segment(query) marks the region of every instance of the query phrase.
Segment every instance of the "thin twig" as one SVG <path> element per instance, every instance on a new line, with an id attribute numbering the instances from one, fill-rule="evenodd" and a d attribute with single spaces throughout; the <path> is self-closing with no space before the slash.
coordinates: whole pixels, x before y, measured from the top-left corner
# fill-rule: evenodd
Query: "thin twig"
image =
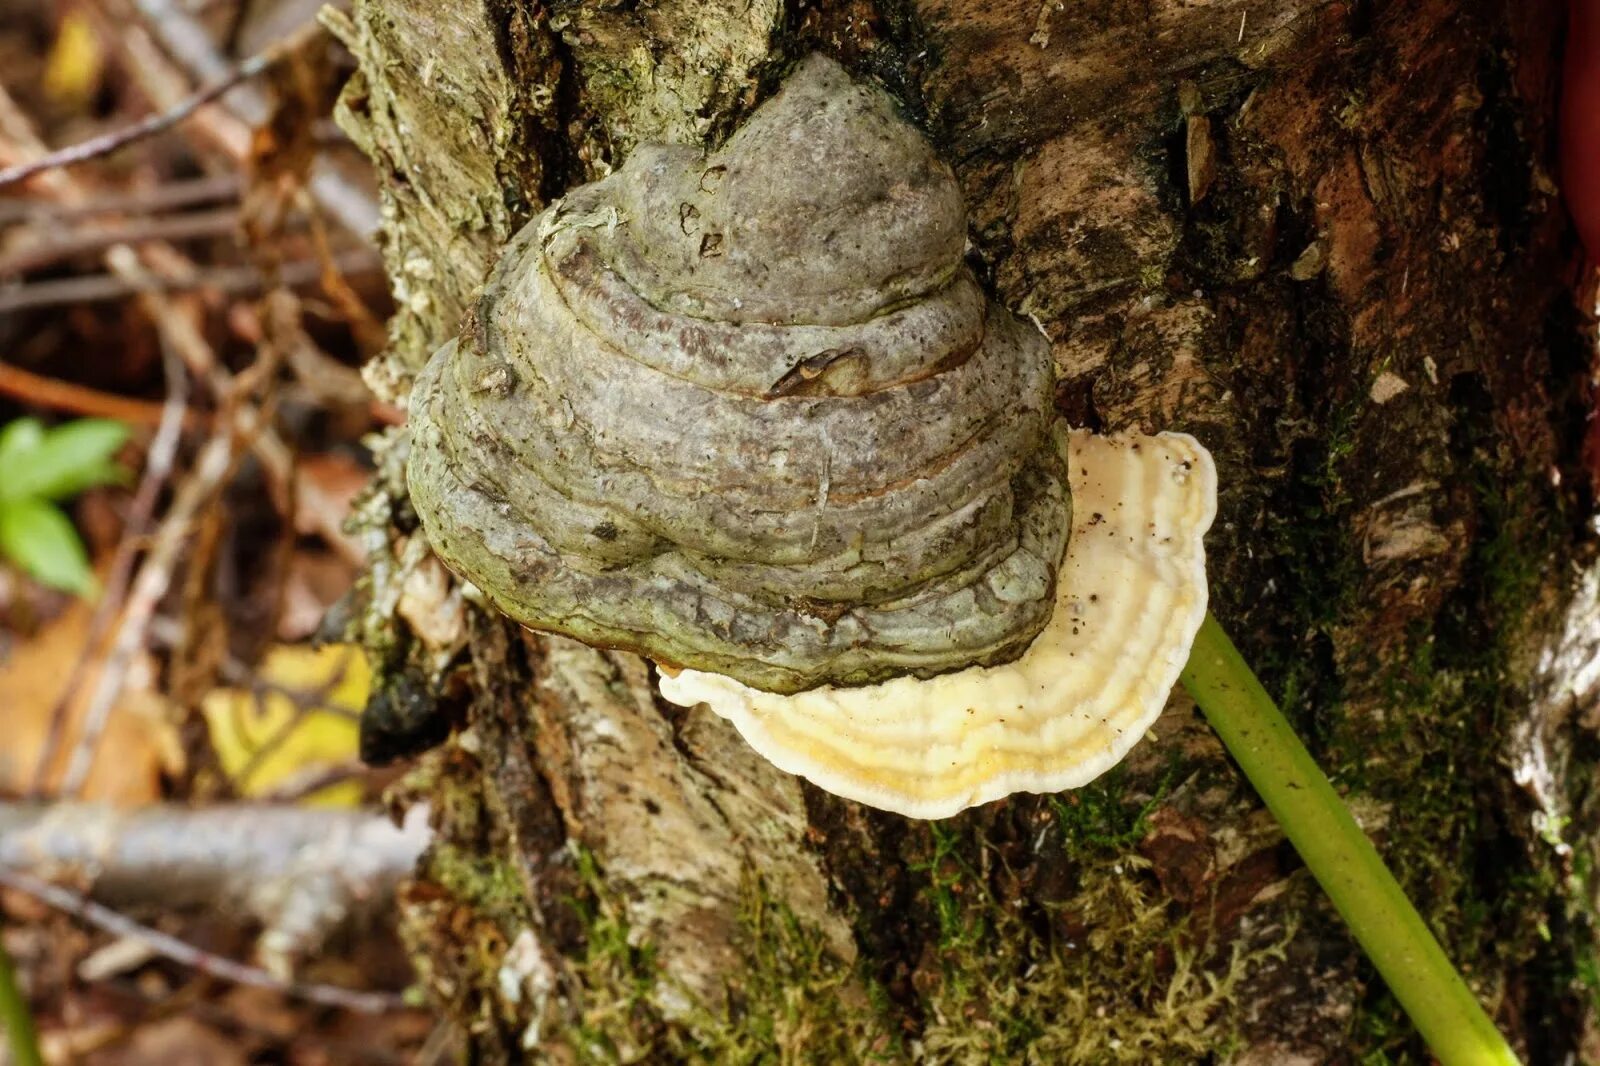
<path id="1" fill-rule="evenodd" d="M 279 784 L 254 796 L 254 801 L 261 803 L 289 804 L 298 803 L 309 796 L 345 782 L 363 780 L 373 775 L 374 769 L 357 760 L 347 761 L 325 766 L 308 766 L 287 776 Z"/>
<path id="2" fill-rule="evenodd" d="M 30 199 L 0 200 L 0 224 L 27 222 L 64 222 L 96 214 L 144 215 L 220 202 L 237 201 L 243 184 L 238 175 L 221 175 L 167 182 L 147 189 L 93 195 L 78 203 L 70 204 L 46 202 Z"/>
<path id="3" fill-rule="evenodd" d="M 230 654 L 224 653 L 217 662 L 217 673 L 228 685 L 255 695 L 276 695 L 288 700 L 293 706 L 319 709 L 326 714 L 354 721 L 359 719 L 360 713 L 324 701 L 326 697 L 320 686 L 311 690 L 267 680 L 257 670 Z M 171 651 L 181 646 L 184 638 L 183 624 L 177 619 L 167 615 L 160 615 L 153 619 L 149 628 L 151 643 L 162 650 Z"/>
<path id="4" fill-rule="evenodd" d="M 50 710 L 49 729 L 37 763 L 31 790 L 36 794 L 42 792 L 62 740 L 72 704 L 84 680 L 86 667 L 125 600 L 135 555 L 150 522 L 158 497 L 172 470 L 188 410 L 188 384 L 184 366 L 171 345 L 163 340 L 161 347 L 166 390 L 159 427 L 146 455 L 146 461 L 107 580 L 105 591 L 95 610 L 87 635 L 69 679 Z"/>
<path id="5" fill-rule="evenodd" d="M 384 324 L 358 295 L 338 267 L 327 227 L 316 213 L 312 211 L 310 221 L 316 256 L 324 266 L 322 274 L 322 289 L 336 308 L 342 313 L 362 353 L 368 356 L 375 356 L 387 346 L 387 330 Z"/>
<path id="6" fill-rule="evenodd" d="M 69 795 L 79 792 L 86 780 L 133 655 L 142 647 L 152 614 L 171 583 L 174 567 L 196 513 L 211 497 L 230 471 L 234 456 L 228 437 L 220 435 L 203 449 L 191 475 L 181 488 L 133 585 L 129 600 L 86 712 L 83 729 L 69 761 L 61 790 Z M 146 257 L 162 264 L 162 277 L 150 272 L 130 246 L 119 244 L 105 251 L 105 259 L 122 293 L 138 293 L 165 340 L 177 350 L 194 375 L 227 399 L 231 377 L 190 320 L 168 304 L 162 290 L 172 285 L 174 276 L 191 283 L 203 275 L 167 245 L 156 244 L 146 248 Z M 225 405 L 224 421 L 240 440 L 249 440 L 260 455 L 270 475 L 281 482 L 292 475 L 292 462 L 287 448 L 256 411 Z M 0 156 L 26 161 L 45 154 L 30 122 L 0 85 Z M 81 204 L 89 198 L 86 189 L 61 170 L 42 173 L 40 184 L 57 200 Z M 307 267 L 305 281 L 316 280 L 322 264 L 289 264 L 279 282 L 292 281 L 296 266 Z M 233 280 L 213 272 L 203 279 L 211 284 Z M 252 271 L 243 280 L 259 283 L 259 275 Z M 339 530 L 331 531 L 337 547 Z"/>
<path id="7" fill-rule="evenodd" d="M 176 562 L 198 509 L 210 500 L 230 470 L 234 456 L 227 436 L 219 436 L 203 449 L 192 474 L 181 487 L 139 573 L 85 715 L 83 727 L 64 774 L 62 791 L 71 796 L 82 790 L 133 657 L 143 645 L 150 618 L 170 584 Z M 130 246 L 119 243 L 106 251 L 105 260 L 126 292 L 137 293 L 163 338 L 181 356 L 193 375 L 227 399 L 231 377 L 189 317 L 176 311 L 161 291 L 174 275 L 187 279 L 201 277 L 200 272 L 166 245 L 158 243 L 145 248 L 146 257 L 161 264 L 162 277 L 151 273 Z M 256 411 L 225 405 L 224 421 L 239 440 L 249 440 L 261 454 L 270 474 L 280 481 L 293 475 L 288 451 Z M 45 153 L 29 121 L 0 85 L 0 158 L 37 158 Z M 86 188 L 64 171 L 43 173 L 38 184 L 59 201 L 82 204 L 89 198 Z M 320 276 L 322 263 L 307 263 L 302 266 L 308 282 Z M 292 282 L 297 264 L 290 264 L 287 280 Z M 215 272 L 207 280 L 217 282 Z"/>
<path id="8" fill-rule="evenodd" d="M 203 289 L 226 293 L 248 292 L 261 289 L 266 282 L 261 271 L 253 266 L 210 267 L 186 277 L 159 277 L 144 285 L 115 274 L 101 274 L 39 282 L 0 291 L 0 313 L 36 308 L 125 298 L 143 291 L 177 292 Z M 287 264 L 280 269 L 279 280 L 284 285 L 299 286 L 314 284 L 322 278 L 322 264 L 311 260 L 298 260 Z M 341 271 L 348 274 L 380 271 L 383 265 L 376 253 L 366 248 L 343 253 L 335 259 Z"/>
<path id="9" fill-rule="evenodd" d="M 297 471 L 292 453 L 280 437 L 264 435 L 255 442 L 254 450 L 265 474 L 280 486 L 286 486 L 298 478 L 294 489 L 300 509 L 307 519 L 308 532 L 314 532 L 346 561 L 359 566 L 365 563 L 367 556 L 364 548 L 357 539 L 344 530 L 343 525 L 348 509 L 346 501 L 341 497 L 329 493 L 314 481 Z"/>
<path id="10" fill-rule="evenodd" d="M 402 997 L 391 993 L 354 990 L 324 984 L 296 982 L 278 978 L 266 970 L 215 955 L 185 941 L 138 922 L 81 895 L 27 874 L 0 867 L 0 883 L 81 919 L 106 932 L 143 942 L 165 957 L 203 973 L 237 984 L 270 990 L 315 1003 L 370 1014 L 385 1013 L 405 1006 Z"/>
<path id="11" fill-rule="evenodd" d="M 19 275 L 119 243 L 136 244 L 154 241 L 174 241 L 228 237 L 239 233 L 240 213 L 236 207 L 221 208 L 139 220 L 123 224 L 101 224 L 68 234 L 57 240 L 40 242 L 20 249 L 0 259 L 0 278 Z"/>
<path id="12" fill-rule="evenodd" d="M 143 22 L 149 31 L 169 56 L 195 80 L 208 81 L 220 77 L 232 61 L 219 49 L 208 25 L 174 0 L 132 0 Z M 350 232 L 366 238 L 378 228 L 381 217 L 376 197 L 367 185 L 357 181 L 326 157 L 320 159 L 309 177 L 308 190 L 325 213 Z M 243 85 L 220 102 L 231 124 L 243 133 L 266 122 L 271 112 L 270 98 L 255 85 Z M 201 120 L 211 130 L 196 130 L 200 135 L 210 134 L 213 143 L 235 142 L 236 149 L 248 149 L 248 138 L 223 128 L 224 123 Z M 126 33 L 120 43 L 131 56 L 137 43 L 135 33 Z M 246 161 L 245 151 L 230 152 L 240 164 Z M 149 55 L 142 57 L 141 65 L 149 66 Z"/>
<path id="13" fill-rule="evenodd" d="M 115 395 L 31 372 L 7 363 L 0 362 L 0 395 L 5 395 L 31 405 L 87 416 L 109 418 L 136 425 L 159 425 L 163 419 L 166 405 Z M 192 412 L 185 412 L 182 416 L 186 422 L 197 423 L 200 417 Z"/>
<path id="14" fill-rule="evenodd" d="M 218 80 L 185 99 L 166 111 L 30 161 L 0 171 L 0 188 L 23 181 L 45 171 L 72 166 L 113 152 L 127 145 L 169 129 L 188 117 L 201 107 L 215 100 L 240 83 L 267 70 L 303 41 L 302 35 L 295 35 L 245 60 Z"/>
<path id="15" fill-rule="evenodd" d="M 165 914 L 201 912 L 211 921 L 239 931 L 258 929 L 255 963 L 286 977 L 294 960 L 314 957 L 337 931 L 369 928 L 392 920 L 395 895 L 432 839 L 426 803 L 410 809 L 399 826 L 380 811 L 261 803 L 211 804 L 201 807 L 157 803 L 127 810 L 101 804 L 61 801 L 42 804 L 0 804 L 0 868 L 32 874 L 72 888 L 113 909 L 154 908 Z"/>
<path id="16" fill-rule="evenodd" d="M 71 798 L 79 795 L 87 779 L 113 706 L 120 695 L 132 657 L 144 646 L 145 635 L 156 606 L 167 591 L 183 545 L 187 542 L 190 527 L 203 505 L 210 500 L 231 468 L 234 452 L 232 434 L 224 433 L 214 436 L 202 450 L 189 477 L 181 487 L 153 539 L 151 547 L 130 590 L 127 606 L 86 712 L 83 725 L 62 780 L 60 793 Z"/>

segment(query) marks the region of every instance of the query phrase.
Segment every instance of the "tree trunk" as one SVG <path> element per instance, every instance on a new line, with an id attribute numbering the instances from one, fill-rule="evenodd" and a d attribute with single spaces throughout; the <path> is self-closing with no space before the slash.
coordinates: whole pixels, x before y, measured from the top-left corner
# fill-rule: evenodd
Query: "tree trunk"
<path id="1" fill-rule="evenodd" d="M 1000 299 L 1047 330 L 1060 372 L 1059 407 L 1075 424 L 1194 432 L 1218 457 L 1223 499 L 1209 544 L 1214 605 L 1500 1023 L 1533 1062 L 1599 1050 L 1593 935 L 1600 592 L 1583 450 L 1590 348 L 1574 306 L 1575 246 L 1554 183 L 1553 122 L 1562 8 L 1551 1 L 1355 0 L 828 0 L 357 1 L 351 16 L 328 16 L 360 61 L 341 118 L 375 162 L 385 191 L 385 249 L 400 310 L 369 381 L 397 403 L 430 350 L 452 335 L 497 249 L 550 198 L 613 167 L 642 141 L 715 142 L 772 89 L 794 57 L 819 49 L 888 86 L 956 168 L 970 207 L 974 261 Z M 1121 768 L 1076 793 L 1012 797 L 940 823 L 913 822 L 831 797 L 764 764 L 720 718 L 662 704 L 643 660 L 532 634 L 473 612 L 468 666 L 447 680 L 467 706 L 455 737 L 423 761 L 400 801 L 430 800 L 439 837 L 403 901 L 404 927 L 427 987 L 481 1062 L 518 1062 L 531 1047 L 554 1061 L 1325 1062 L 1423 1060 L 1424 1049 L 1274 824 L 1182 693 Z M 366 640 L 392 673 L 417 669 L 425 641 L 387 618 L 419 556 L 392 475 L 363 512 L 379 552 Z"/>

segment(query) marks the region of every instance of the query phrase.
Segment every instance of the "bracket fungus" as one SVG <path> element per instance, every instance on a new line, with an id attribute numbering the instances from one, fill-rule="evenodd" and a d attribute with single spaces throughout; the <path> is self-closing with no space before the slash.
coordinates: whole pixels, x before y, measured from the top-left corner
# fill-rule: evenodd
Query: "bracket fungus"
<path id="1" fill-rule="evenodd" d="M 966 216 L 954 174 L 878 88 L 855 82 L 833 61 L 814 55 L 717 150 L 644 145 L 611 176 L 571 191 L 517 234 L 496 266 L 461 336 L 438 350 L 414 385 L 408 487 L 434 551 L 509 616 L 529 626 L 638 652 L 661 662 L 667 699 L 711 704 L 768 758 L 834 791 L 889 809 L 931 818 L 1017 790 L 1079 785 L 1116 760 L 1160 710 L 1205 609 L 1202 537 L 1213 510 L 1214 476 L 1207 453 L 1186 436 L 1103 440 L 1056 426 L 1050 348 L 1041 333 L 988 298 L 965 260 Z"/>
<path id="2" fill-rule="evenodd" d="M 1056 436 L 1068 454 L 1075 520 L 1060 567 L 1052 619 L 1019 659 L 999 666 L 977 666 L 925 680 L 904 677 L 869 686 L 823 687 L 789 696 L 759 691 L 722 675 L 687 670 L 661 679 L 662 695 L 683 706 L 702 702 L 732 721 L 748 742 L 776 765 L 839 795 L 914 817 L 940 818 L 1017 791 L 1049 792 L 1081 786 L 1116 764 L 1159 717 L 1205 614 L 1207 597 L 1202 539 L 1215 513 L 1215 471 L 1208 452 L 1185 434 L 1107 437 L 1064 429 Z"/>

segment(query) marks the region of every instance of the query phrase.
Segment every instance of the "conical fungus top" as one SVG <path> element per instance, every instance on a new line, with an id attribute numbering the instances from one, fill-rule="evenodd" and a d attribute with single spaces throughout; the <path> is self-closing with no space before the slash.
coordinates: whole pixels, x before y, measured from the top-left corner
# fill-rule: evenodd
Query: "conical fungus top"
<path id="1" fill-rule="evenodd" d="M 1049 441 L 1053 379 L 1047 344 L 1038 331 L 986 298 L 963 258 L 966 222 L 954 175 L 879 89 L 853 81 L 833 61 L 813 56 L 716 152 L 678 146 L 642 146 L 610 177 L 575 190 L 528 225 L 505 250 L 462 337 L 438 351 L 417 382 L 411 404 L 410 493 L 436 552 L 520 622 L 781 692 L 939 673 L 1015 659 L 1046 624 L 1071 514 L 1064 465 Z"/>

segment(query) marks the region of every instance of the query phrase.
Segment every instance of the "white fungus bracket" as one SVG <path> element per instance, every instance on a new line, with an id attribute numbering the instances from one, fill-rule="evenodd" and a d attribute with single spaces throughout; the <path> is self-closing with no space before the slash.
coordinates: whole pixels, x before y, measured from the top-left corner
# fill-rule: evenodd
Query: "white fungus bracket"
<path id="1" fill-rule="evenodd" d="M 908 817 L 935 819 L 1017 792 L 1051 792 L 1082 786 L 1120 761 L 1160 715 L 1206 613 L 1207 593 L 1203 539 L 1216 514 L 1216 472 L 1209 453 L 1188 434 L 1099 436 L 1083 430 L 1057 430 L 1056 445 L 1067 452 L 1074 521 L 1061 564 L 1051 619 L 1020 658 L 999 666 L 973 667 L 924 680 L 908 677 L 857 687 L 822 687 L 787 696 L 760 691 L 728 677 L 702 671 L 662 672 L 662 696 L 682 706 L 704 703 L 734 724 L 748 743 L 773 763 L 835 794 Z"/>

